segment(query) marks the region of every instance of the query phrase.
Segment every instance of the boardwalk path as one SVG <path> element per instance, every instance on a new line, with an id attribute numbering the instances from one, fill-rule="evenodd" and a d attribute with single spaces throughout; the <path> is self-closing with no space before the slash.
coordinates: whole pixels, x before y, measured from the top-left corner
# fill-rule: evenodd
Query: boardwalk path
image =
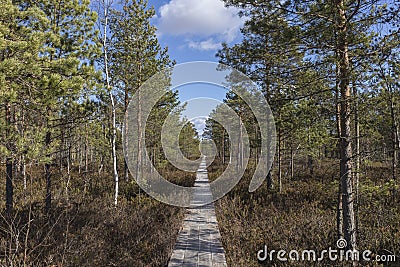
<path id="1" fill-rule="evenodd" d="M 186 266 L 207 267 L 212 266 L 214 267 L 227 266 L 224 251 L 220 241 L 220 236 L 213 203 L 203 206 L 189 209 L 185 217 L 181 231 L 179 233 L 168 267 Z M 212 199 L 206 167 L 205 159 L 203 158 L 196 175 L 195 188 L 195 192 L 191 202 L 194 205 Z"/>

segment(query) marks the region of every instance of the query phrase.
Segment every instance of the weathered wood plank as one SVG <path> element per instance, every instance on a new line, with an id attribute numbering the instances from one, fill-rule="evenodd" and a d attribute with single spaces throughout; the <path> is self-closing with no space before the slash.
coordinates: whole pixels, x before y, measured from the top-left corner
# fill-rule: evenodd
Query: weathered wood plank
<path id="1" fill-rule="evenodd" d="M 186 215 L 180 232 L 177 239 L 174 250 L 168 265 L 170 267 L 186 266 L 205 267 L 227 266 L 225 256 L 224 250 L 220 241 L 220 234 L 216 217 L 213 203 L 202 206 L 198 205 L 212 199 L 212 194 L 210 188 L 206 166 L 204 157 L 196 174 L 195 188 L 195 192 L 192 198 L 191 203 L 192 208 L 188 209 L 188 213 Z"/>

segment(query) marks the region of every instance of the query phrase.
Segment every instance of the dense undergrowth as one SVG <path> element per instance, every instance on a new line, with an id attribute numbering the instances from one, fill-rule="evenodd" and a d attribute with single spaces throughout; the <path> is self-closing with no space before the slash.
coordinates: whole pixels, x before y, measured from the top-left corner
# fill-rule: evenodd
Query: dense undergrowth
<path id="1" fill-rule="evenodd" d="M 63 185 L 64 177 L 54 174 L 54 188 L 53 205 L 50 212 L 45 212 L 43 202 L 44 190 L 30 190 L 30 188 L 45 188 L 40 180 L 33 180 L 26 191 L 22 191 L 22 181 L 15 180 L 15 206 L 13 214 L 9 215 L 2 213 L 0 220 L 0 266 L 166 266 L 170 255 L 175 243 L 178 231 L 182 221 L 184 209 L 160 203 L 140 191 L 134 181 L 121 181 L 121 191 L 118 207 L 113 206 L 113 179 L 107 174 L 91 174 L 90 182 L 85 185 L 84 181 L 84 175 L 72 171 L 70 190 L 67 197 Z M 195 176 L 172 168 L 162 170 L 163 174 L 175 183 L 186 186 L 192 186 Z M 40 170 L 31 174 L 40 177 Z M 4 211 L 4 201 L 0 205 Z"/>
<path id="2" fill-rule="evenodd" d="M 300 261 L 281 262 L 274 256 L 272 261 L 268 260 L 262 261 L 257 260 L 257 252 L 267 246 L 267 251 L 284 249 L 288 252 L 293 249 L 299 251 L 312 249 L 319 252 L 330 247 L 336 249 L 337 234 L 336 227 L 336 212 L 338 183 L 335 173 L 335 164 L 334 160 L 320 163 L 312 176 L 299 165 L 294 180 L 284 177 L 282 193 L 272 190 L 267 190 L 265 184 L 252 193 L 247 192 L 252 173 L 252 168 L 248 169 L 243 177 L 233 190 L 216 203 L 216 210 L 223 243 L 229 266 L 347 266 L 345 262 L 335 261 L 329 261 L 327 256 L 322 262 Z M 361 176 L 359 191 L 358 234 L 358 250 L 362 251 L 367 249 L 373 251 L 372 258 L 377 254 L 400 254 L 400 200 L 399 193 L 393 198 L 391 182 L 385 182 L 389 176 L 390 169 L 379 164 L 372 165 L 364 170 Z M 221 172 L 221 166 L 217 162 L 209 167 L 210 179 L 215 179 Z M 386 265 L 369 262 L 361 262 L 361 266 L 400 266 L 400 258 L 397 256 L 397 262 Z"/>

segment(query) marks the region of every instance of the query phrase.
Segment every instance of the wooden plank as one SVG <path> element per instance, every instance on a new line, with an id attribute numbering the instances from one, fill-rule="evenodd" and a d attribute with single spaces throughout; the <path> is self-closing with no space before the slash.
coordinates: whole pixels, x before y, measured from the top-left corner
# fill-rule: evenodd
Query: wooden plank
<path id="1" fill-rule="evenodd" d="M 219 267 L 227 266 L 224 249 L 219 239 L 221 239 L 216 217 L 214 205 L 213 203 L 201 206 L 201 204 L 212 200 L 212 194 L 210 188 L 206 166 L 205 158 L 203 158 L 196 175 L 195 187 L 195 191 L 191 201 L 191 207 L 185 217 L 181 231 L 179 232 L 175 247 L 168 265 L 168 267 L 187 267 L 191 266 L 200 267 Z"/>

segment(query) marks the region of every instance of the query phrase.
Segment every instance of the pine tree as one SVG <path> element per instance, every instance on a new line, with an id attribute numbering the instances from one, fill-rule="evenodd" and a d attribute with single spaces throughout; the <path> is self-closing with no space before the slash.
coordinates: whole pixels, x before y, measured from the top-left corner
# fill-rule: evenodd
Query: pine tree
<path id="1" fill-rule="evenodd" d="M 282 186 L 282 170 L 281 165 L 283 154 L 282 149 L 287 138 L 292 132 L 290 124 L 299 119 L 296 115 L 296 107 L 303 107 L 306 105 L 295 105 L 294 102 L 309 100 L 296 97 L 312 87 L 316 87 L 316 83 L 312 80 L 318 80 L 318 76 L 315 71 L 298 71 L 307 68 L 306 64 L 302 62 L 303 54 L 298 44 L 299 28 L 290 26 L 287 20 L 283 17 L 281 17 L 279 12 L 266 11 L 266 8 L 249 7 L 242 12 L 252 19 L 247 20 L 242 30 L 244 36 L 242 42 L 231 47 L 224 45 L 217 55 L 220 59 L 220 62 L 234 67 L 243 72 L 258 84 L 273 112 L 277 129 L 278 149 L 278 179 L 279 189 L 281 192 Z M 274 184 L 272 175 L 270 170 L 267 176 L 267 188 L 272 189 Z M 227 95 L 227 103 L 237 102 L 232 95 Z M 247 115 L 250 120 L 248 125 L 254 125 L 255 119 Z M 264 3 L 271 9 L 273 4 Z M 250 132 L 255 127 L 250 127 Z M 256 132 L 250 136 L 256 136 Z"/>
<path id="2" fill-rule="evenodd" d="M 331 1 L 262 1 L 252 2 L 237 0 L 226 0 L 227 5 L 235 5 L 244 9 L 243 13 L 251 18 L 254 24 L 268 32 L 275 28 L 267 25 L 275 23 L 282 26 L 282 22 L 287 23 L 286 31 L 282 28 L 276 27 L 282 36 L 294 38 L 284 39 L 282 45 L 274 44 L 284 52 L 272 53 L 281 57 L 289 53 L 293 47 L 302 51 L 304 59 L 310 68 L 318 69 L 335 70 L 335 75 L 327 75 L 324 82 L 337 91 L 337 128 L 339 132 L 340 170 L 341 189 L 343 200 L 343 231 L 350 250 L 356 248 L 356 237 L 353 201 L 352 158 L 353 160 L 351 127 L 352 93 L 350 82 L 355 79 L 355 70 L 360 67 L 371 63 L 371 57 L 377 50 L 370 46 L 372 38 L 375 34 L 376 26 L 383 22 L 390 24 L 396 21 L 398 12 L 394 4 L 388 4 L 384 1 L 376 0 L 356 2 L 343 0 Z M 274 65 L 279 64 L 280 58 L 272 58 L 272 64 L 266 64 L 264 58 L 242 49 L 237 49 L 230 57 L 222 53 L 221 59 L 240 63 L 236 64 L 244 69 L 248 68 L 247 73 L 259 73 L 257 66 L 266 66 L 264 73 L 266 77 L 264 88 L 270 88 L 274 83 L 268 82 L 271 77 L 277 77 L 276 73 L 271 72 Z M 289 74 L 291 69 L 290 65 L 284 68 Z M 378 39 L 383 40 L 386 38 L 383 33 Z M 246 59 L 250 59 L 254 64 L 249 63 Z M 272 37 L 268 36 L 266 44 Z M 245 25 L 252 25 L 248 21 Z M 267 21 L 263 25 L 262 21 Z M 223 51 L 227 51 L 225 46 Z"/>
<path id="3" fill-rule="evenodd" d="M 123 96 L 123 111 L 125 115 L 131 97 L 144 82 L 159 71 L 167 67 L 172 66 L 172 62 L 167 54 L 167 48 L 162 49 L 158 42 L 156 34 L 156 28 L 150 24 L 150 20 L 155 14 L 154 8 L 148 8 L 147 1 L 143 0 L 132 1 L 126 0 L 123 4 L 122 10 L 112 10 L 110 16 L 110 30 L 111 34 L 110 41 L 110 69 L 113 86 L 119 90 Z M 124 174 L 126 180 L 128 180 L 128 169 L 125 161 Z M 128 123 L 125 116 L 125 125 Z M 128 130 L 128 127 L 123 128 Z"/>
<path id="4" fill-rule="evenodd" d="M 0 124 L 2 135 L 2 140 L 0 148 L 0 153 L 6 156 L 6 207 L 8 212 L 12 211 L 13 203 L 13 180 L 15 165 L 20 157 L 35 158 L 39 155 L 38 142 L 34 137 L 41 137 L 40 129 L 34 125 L 29 128 L 23 124 L 30 116 L 22 117 L 21 114 L 37 112 L 39 109 L 35 106 L 37 93 L 37 82 L 38 82 L 41 68 L 39 56 L 39 51 L 43 47 L 45 39 L 45 34 L 30 26 L 29 22 L 42 21 L 46 22 L 43 12 L 35 6 L 25 7 L 19 5 L 11 1 L 5 0 L 0 2 L 2 13 L 2 18 L 0 22 L 0 52 L 0 102 L 6 115 L 1 116 Z"/>
<path id="5" fill-rule="evenodd" d="M 197 130 L 195 128 L 193 123 L 189 122 L 183 122 L 185 123 L 183 128 L 179 136 L 179 148 L 180 146 L 182 152 L 186 158 L 191 159 L 195 159 L 199 157 L 199 142 Z"/>
<path id="6" fill-rule="evenodd" d="M 43 130 L 45 134 L 44 140 L 45 164 L 46 195 L 45 202 L 47 211 L 51 208 L 52 191 L 51 178 L 51 165 L 56 147 L 56 143 L 54 143 L 54 134 L 59 130 L 56 122 L 59 118 L 59 112 L 63 104 L 60 100 L 64 98 L 68 103 L 72 99 L 78 100 L 83 94 L 83 90 L 94 86 L 95 79 L 94 61 L 98 56 L 99 52 L 94 27 L 95 22 L 97 18 L 96 14 L 89 9 L 89 1 L 64 1 L 62 5 L 51 1 L 44 0 L 35 3 L 42 11 L 45 15 L 46 23 L 39 24 L 34 27 L 40 27 L 40 30 L 46 33 L 46 41 L 40 52 L 41 69 L 42 69 L 40 80 L 37 86 L 40 88 L 40 94 L 38 106 L 44 111 L 42 115 Z"/>

